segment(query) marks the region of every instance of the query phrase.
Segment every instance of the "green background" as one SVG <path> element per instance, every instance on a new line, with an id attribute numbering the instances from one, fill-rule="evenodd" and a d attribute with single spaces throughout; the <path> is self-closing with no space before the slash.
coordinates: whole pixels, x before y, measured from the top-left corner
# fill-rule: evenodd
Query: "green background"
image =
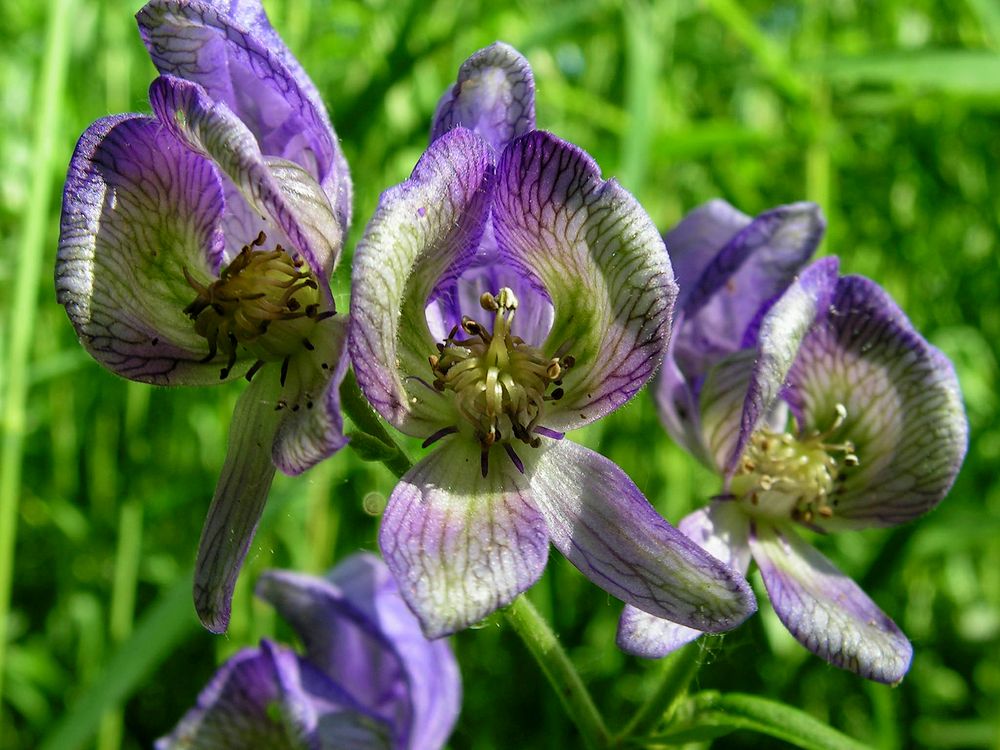
<path id="1" fill-rule="evenodd" d="M 930 516 L 898 529 L 837 535 L 816 542 L 898 622 L 915 644 L 913 668 L 897 689 L 871 684 L 811 656 L 785 633 L 763 598 L 760 614 L 724 639 L 712 638 L 696 686 L 749 692 L 789 702 L 874 747 L 1000 748 L 1000 425 L 997 396 L 1000 319 L 997 250 L 1000 195 L 1000 6 L 994 0 L 785 3 L 510 1 L 266 1 L 272 20 L 318 86 L 343 142 L 355 184 L 355 222 L 334 283 L 340 308 L 347 308 L 350 253 L 382 189 L 404 179 L 424 148 L 434 104 L 467 55 L 499 38 L 526 54 L 537 76 L 537 124 L 581 145 L 636 196 L 663 230 L 706 199 L 722 196 L 750 214 L 800 198 L 820 202 L 830 223 L 821 252 L 840 255 L 843 271 L 869 275 L 885 286 L 928 338 L 956 362 L 971 422 L 970 452 L 952 494 Z M 345 450 L 300 478 L 279 477 L 237 591 L 230 634 L 217 638 L 198 628 L 190 601 L 190 573 L 201 523 L 223 459 L 229 415 L 243 383 L 185 391 L 130 384 L 102 370 L 79 346 L 51 285 L 62 181 L 75 140 L 90 122 L 110 112 L 147 111 L 146 89 L 154 75 L 132 18 L 138 3 L 90 0 L 1 1 L 0 58 L 0 415 L 3 433 L 0 491 L 0 748 L 144 748 L 176 722 L 222 659 L 265 634 L 289 634 L 250 592 L 258 573 L 275 565 L 320 572 L 354 549 L 375 549 L 377 517 L 394 482 L 388 471 Z M 536 666 L 501 617 L 454 638 L 465 684 L 463 711 L 450 744 L 453 748 L 575 747 L 578 739 Z M 613 728 L 620 727 L 649 691 L 661 666 L 622 655 L 613 644 L 619 605 L 554 553 L 548 573 L 529 596 L 550 619 Z M 673 522 L 719 489 L 717 480 L 670 443 L 645 392 L 626 407 L 573 437 L 615 459 Z M 739 732 L 716 741 L 718 747 L 753 747 L 760 737 Z"/>

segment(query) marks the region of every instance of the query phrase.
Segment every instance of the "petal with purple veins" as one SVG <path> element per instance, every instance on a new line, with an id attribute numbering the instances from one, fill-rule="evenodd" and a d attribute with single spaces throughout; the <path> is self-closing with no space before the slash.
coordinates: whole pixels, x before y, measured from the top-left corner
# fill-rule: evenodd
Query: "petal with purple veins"
<path id="1" fill-rule="evenodd" d="M 592 581 L 616 597 L 647 612 L 701 630 L 716 632 L 735 627 L 755 610 L 754 596 L 743 577 L 707 554 L 690 539 L 659 516 L 632 481 L 611 460 L 565 439 L 534 457 L 529 472 L 532 491 L 548 525 L 553 545 Z"/>
<path id="2" fill-rule="evenodd" d="M 617 408 L 635 394 L 659 365 L 669 338 L 671 312 L 677 292 L 666 251 L 654 224 L 632 196 L 612 180 L 602 181 L 597 164 L 584 151 L 547 133 L 536 131 L 514 141 L 504 152 L 498 170 L 493 219 L 499 249 L 514 266 L 540 283 L 552 300 L 555 317 L 544 351 L 560 355 L 572 355 L 576 363 L 565 377 L 564 396 L 545 416 L 547 426 L 565 431 L 582 426 Z"/>
<path id="3" fill-rule="evenodd" d="M 741 348 L 744 333 L 763 304 L 783 291 L 812 255 L 823 234 L 826 223 L 818 206 L 811 203 L 796 203 L 775 208 L 761 214 L 739 231 L 721 248 L 683 295 L 684 327 L 676 330 L 675 355 L 682 371 L 690 378 L 700 375 L 716 360 Z M 719 212 L 718 208 L 698 218 L 705 223 L 715 221 Z M 740 221 L 723 216 L 722 222 L 727 231 Z M 717 236 L 711 231 L 703 228 L 705 235 L 715 241 Z M 690 275 L 693 268 L 689 267 L 684 270 Z"/>
<path id="4" fill-rule="evenodd" d="M 330 273 L 342 248 L 343 228 L 336 218 L 325 195 L 306 170 L 286 160 L 263 155 L 250 131 L 224 103 L 213 101 L 202 87 L 172 76 L 160 76 L 150 85 L 150 100 L 154 111 L 171 132 L 191 148 L 212 158 L 252 208 L 265 219 L 265 230 L 272 243 L 279 243 L 303 257 L 316 276 L 327 299 L 331 299 L 328 283 Z M 250 242 L 250 238 L 235 238 L 237 242 Z M 227 196 L 233 204 L 233 194 L 231 190 Z"/>
<path id="5" fill-rule="evenodd" d="M 758 521 L 751 533 L 750 546 L 776 613 L 795 638 L 812 652 L 831 663 L 870 679 L 889 684 L 898 683 L 908 670 L 912 656 L 912 646 L 893 621 L 878 608 L 857 584 L 834 567 L 832 563 L 788 528 L 776 528 Z"/>
<path id="6" fill-rule="evenodd" d="M 453 436 L 403 476 L 390 497 L 382 521 L 379 540 L 385 561 L 397 580 L 403 597 L 418 617 L 427 636 L 433 638 L 463 629 L 508 603 L 535 582 L 544 570 L 549 549 L 546 523 L 534 502 L 528 480 L 495 446 L 487 475 L 482 477 L 479 444 Z"/>
<path id="7" fill-rule="evenodd" d="M 947 494 L 960 468 L 967 447 L 968 427 L 958 381 L 949 359 L 922 338 L 888 294 L 872 281 L 861 277 L 849 276 L 840 279 L 829 312 L 810 329 L 790 374 L 786 396 L 803 432 L 826 432 L 839 423 L 839 427 L 824 442 L 850 441 L 859 463 L 842 467 L 832 499 L 834 517 L 819 523 L 827 528 L 895 525 L 914 518 L 934 507 Z M 841 425 L 836 412 L 838 403 L 847 411 Z"/>
<path id="8" fill-rule="evenodd" d="M 279 382 L 275 384 L 283 403 L 273 445 L 272 456 L 274 464 L 286 474 L 297 475 L 333 454 L 347 443 L 343 428 L 339 389 L 350 364 L 346 350 L 348 325 L 345 316 L 337 316 L 319 322 L 307 348 L 294 356 L 289 363 L 284 384 L 280 384 L 280 370 L 276 364 L 264 369 L 279 372 Z"/>
<path id="9" fill-rule="evenodd" d="M 185 277 L 185 269 L 199 282 L 208 283 L 224 246 L 219 226 L 225 205 L 219 175 L 210 161 L 190 151 L 152 118 L 135 115 L 121 115 L 96 121 L 82 136 L 71 160 L 64 193 L 56 271 L 56 290 L 84 346 L 103 365 L 126 378 L 163 385 L 219 383 L 219 365 L 203 362 L 209 347 L 183 309 L 197 296 Z"/>
<path id="10" fill-rule="evenodd" d="M 749 524 L 744 514 L 730 502 L 715 502 L 684 517 L 677 526 L 683 533 L 712 555 L 742 575 L 746 574 L 750 558 L 748 539 Z M 646 658 L 661 658 L 701 636 L 703 631 L 684 626 L 650 614 L 630 605 L 626 605 L 620 618 L 617 635 L 617 646 L 627 653 Z"/>
<path id="11" fill-rule="evenodd" d="M 527 60 L 511 46 L 499 41 L 471 55 L 460 67 L 456 83 L 443 95 L 438 105 L 433 124 L 431 136 L 432 141 L 458 125 L 473 130 L 486 139 L 498 155 L 511 140 L 535 129 L 534 97 L 535 91 L 532 70 Z"/>
<path id="12" fill-rule="evenodd" d="M 271 456 L 274 437 L 280 419 L 277 365 L 262 368 L 238 399 L 231 424 L 226 459 L 203 528 L 199 545 L 194 578 L 194 598 L 196 610 L 204 626 L 213 633 L 224 633 L 229 623 L 232 595 L 239 572 L 248 550 L 265 504 L 275 471 Z"/>
<path id="13" fill-rule="evenodd" d="M 353 258 L 350 351 L 359 385 L 367 398 L 384 418 L 403 432 L 424 438 L 454 420 L 449 403 L 424 380 L 432 377 L 427 357 L 437 352 L 424 310 L 434 289 L 459 276 L 473 256 L 487 218 L 493 175 L 492 158 L 488 144 L 473 132 L 457 127 L 433 142 L 421 158 L 408 180 L 384 192 Z"/>
<path id="14" fill-rule="evenodd" d="M 223 102 L 249 127 L 264 154 L 284 158 L 301 165 L 321 185 L 330 203 L 335 207 L 339 225 L 346 228 L 351 220 L 351 186 L 348 168 L 323 104 L 313 83 L 269 23 L 260 3 L 254 0 L 203 2 L 180 2 L 176 0 L 154 0 L 142 8 L 136 16 L 143 39 L 158 70 L 201 85 L 215 101 Z"/>

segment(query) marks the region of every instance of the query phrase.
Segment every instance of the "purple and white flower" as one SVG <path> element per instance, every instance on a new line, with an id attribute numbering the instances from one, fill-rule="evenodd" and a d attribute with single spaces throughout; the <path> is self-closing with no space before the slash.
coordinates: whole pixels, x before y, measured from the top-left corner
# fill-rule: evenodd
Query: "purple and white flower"
<path id="1" fill-rule="evenodd" d="M 346 323 L 335 316 L 329 282 L 350 217 L 350 179 L 331 124 L 315 88 L 268 22 L 259 2 L 190 2 L 153 0 L 136 15 L 143 38 L 161 74 L 149 88 L 153 115 L 123 114 L 102 118 L 84 132 L 72 157 L 65 185 L 56 271 L 56 291 L 86 349 L 107 369 L 129 379 L 160 385 L 208 385 L 244 375 L 252 382 L 236 405 L 225 465 L 203 530 L 195 577 L 195 603 L 204 625 L 217 633 L 226 629 L 234 584 L 257 524 L 276 468 L 296 475 L 344 445 L 338 387 L 346 371 Z"/>
<path id="2" fill-rule="evenodd" d="M 403 477 L 389 499 L 379 535 L 383 556 L 428 636 L 440 636 L 468 626 L 510 602 L 539 578 L 546 564 L 550 542 L 597 585 L 645 611 L 711 632 L 732 628 L 753 611 L 753 598 L 744 579 L 705 553 L 657 514 L 633 482 L 611 461 L 562 437 L 564 433 L 604 416 L 631 398 L 657 369 L 668 341 L 676 285 L 661 238 L 635 199 L 613 180 L 603 181 L 597 164 L 580 149 L 534 127 L 533 81 L 526 59 L 499 42 L 469 57 L 438 109 L 430 144 L 408 180 L 385 192 L 357 250 L 353 267 L 350 351 L 360 387 L 379 413 L 400 431 L 438 445 Z"/>
<path id="3" fill-rule="evenodd" d="M 718 200 L 692 212 L 665 238 L 686 287 L 675 323 L 675 335 L 658 390 L 661 412 L 669 432 L 723 477 L 723 495 L 681 520 L 680 529 L 705 548 L 743 573 L 754 559 L 775 611 L 792 634 L 811 651 L 831 663 L 878 682 L 896 683 L 907 673 L 913 649 L 901 631 L 857 585 L 799 535 L 801 527 L 821 532 L 897 525 L 926 513 L 947 494 L 961 465 L 967 445 L 967 425 L 958 382 L 950 361 L 920 336 L 893 300 L 875 283 L 859 276 L 839 276 L 837 258 L 824 258 L 801 270 L 817 243 L 824 224 L 817 208 L 809 204 L 784 205 L 752 220 Z M 619 625 L 619 646 L 636 655 L 659 658 L 701 634 L 627 606 Z"/>
<path id="4" fill-rule="evenodd" d="M 437 750 L 444 745 L 457 719 L 462 701 L 459 668 L 446 641 L 428 641 L 400 596 L 395 581 L 379 558 L 362 552 L 343 561 L 324 578 L 282 571 L 266 572 L 257 585 L 257 594 L 272 604 L 300 637 L 305 654 L 266 640 L 257 648 L 242 650 L 224 664 L 171 734 L 157 741 L 156 750 L 215 750 L 223 748 L 287 748 L 291 750 L 373 750 L 378 747 L 399 750 Z"/>

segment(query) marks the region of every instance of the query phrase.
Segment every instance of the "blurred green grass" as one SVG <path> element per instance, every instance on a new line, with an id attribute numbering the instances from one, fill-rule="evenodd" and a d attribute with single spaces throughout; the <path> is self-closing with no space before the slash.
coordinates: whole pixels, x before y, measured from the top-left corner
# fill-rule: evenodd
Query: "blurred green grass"
<path id="1" fill-rule="evenodd" d="M 768 609 L 724 640 L 713 639 L 699 686 L 751 692 L 789 702 L 877 747 L 1000 747 L 1000 424 L 998 413 L 1000 150 L 1000 15 L 994 0 L 885 2 L 614 2 L 598 0 L 485 2 L 265 1 L 273 22 L 323 92 L 356 181 L 355 223 L 334 285 L 340 307 L 347 308 L 350 251 L 383 188 L 404 179 L 422 151 L 436 100 L 467 54 L 499 38 L 527 54 L 537 78 L 539 125 L 581 145 L 638 197 L 662 229 L 707 198 L 723 196 L 749 213 L 801 198 L 821 202 L 831 225 L 822 251 L 841 255 L 843 270 L 872 276 L 892 293 L 922 331 L 956 361 L 973 429 L 969 457 L 951 497 L 929 517 L 900 529 L 844 535 L 820 541 L 826 552 L 863 585 L 915 642 L 913 670 L 898 689 L 869 684 L 814 659 L 791 640 Z M 230 635 L 219 639 L 199 630 L 190 607 L 188 581 L 198 535 L 224 452 L 228 421 L 240 384 L 181 392 L 126 383 L 104 372 L 81 351 L 51 285 L 61 184 L 75 140 L 90 122 L 113 111 L 148 111 L 145 91 L 154 74 L 131 20 L 139 2 L 64 0 L 36 4 L 2 0 L 0 176 L 0 390 L 7 511 L 0 499 L 0 559 L 15 553 L 0 696 L 0 748 L 145 747 L 174 724 L 224 656 L 281 626 L 250 594 L 256 575 L 274 565 L 320 572 L 350 550 L 375 548 L 377 513 L 394 484 L 388 472 L 344 452 L 298 479 L 279 478 L 238 589 Z M 455 638 L 467 691 L 452 748 L 573 747 L 576 739 L 555 698 L 515 637 L 495 618 Z M 530 596 L 554 624 L 614 728 L 650 689 L 659 665 L 625 657 L 612 645 L 619 606 L 558 559 Z M 646 395 L 576 437 L 616 459 L 672 521 L 716 490 L 715 480 L 668 443 Z M 735 733 L 717 746 L 753 747 L 758 738 Z"/>

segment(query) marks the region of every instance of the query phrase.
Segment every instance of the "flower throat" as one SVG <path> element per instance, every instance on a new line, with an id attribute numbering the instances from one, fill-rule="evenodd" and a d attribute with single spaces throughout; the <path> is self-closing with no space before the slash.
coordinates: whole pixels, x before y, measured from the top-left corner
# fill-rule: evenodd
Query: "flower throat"
<path id="1" fill-rule="evenodd" d="M 495 444 L 501 444 L 516 467 L 523 473 L 523 464 L 510 443 L 515 440 L 535 448 L 541 443 L 537 433 L 562 437 L 559 434 L 540 426 L 546 403 L 563 397 L 561 385 L 564 374 L 574 363 L 573 356 L 549 357 L 510 332 L 518 304 L 517 298 L 511 289 L 504 287 L 495 295 L 485 292 L 480 299 L 480 307 L 495 314 L 492 335 L 482 324 L 464 315 L 460 327 L 456 325 L 444 341 L 436 345 L 439 353 L 428 358 L 434 378 L 433 386 L 438 392 L 454 392 L 454 403 L 460 415 L 470 424 L 481 446 L 481 468 L 483 476 L 487 475 L 489 450 Z M 441 437 L 458 431 L 458 427 L 449 427 L 428 438 L 426 445 Z M 470 338 L 456 339 L 460 328 Z M 548 394 L 549 386 L 556 387 Z"/>

